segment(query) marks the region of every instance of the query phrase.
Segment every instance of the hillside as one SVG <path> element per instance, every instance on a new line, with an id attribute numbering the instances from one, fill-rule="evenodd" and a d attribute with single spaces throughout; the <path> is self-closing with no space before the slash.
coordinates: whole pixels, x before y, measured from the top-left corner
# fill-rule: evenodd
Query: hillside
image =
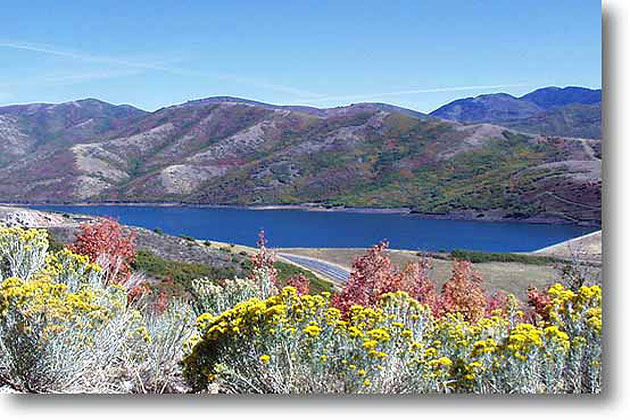
<path id="1" fill-rule="evenodd" d="M 126 124 L 128 120 L 145 115 L 145 112 L 128 105 L 116 106 L 93 98 L 58 104 L 35 104 L 0 107 L 0 167 L 7 164 L 29 156 L 32 152 L 46 150 L 50 151 L 82 141 L 87 141 L 116 129 Z"/>
<path id="2" fill-rule="evenodd" d="M 526 132 L 550 135 L 587 138 L 601 138 L 601 90 L 588 89 L 577 87 L 569 87 L 563 88 L 549 87 L 536 90 L 518 98 L 504 93 L 482 95 L 472 98 L 460 99 L 447 104 L 432 112 L 431 116 L 462 122 L 475 123 L 495 123 L 510 128 Z"/>
<path id="3" fill-rule="evenodd" d="M 539 220 L 563 220 L 596 224 L 600 222 L 600 141 L 541 135 L 528 135 L 493 124 L 467 124 L 430 117 L 421 113 L 385 104 L 367 103 L 329 109 L 272 105 L 230 97 L 214 97 L 172 106 L 149 113 L 127 106 L 113 106 L 93 99 L 55 105 L 25 105 L 0 108 L 0 202 L 179 202 L 213 204 L 286 204 L 313 203 L 325 206 L 404 207 L 439 217 L 508 218 Z"/>

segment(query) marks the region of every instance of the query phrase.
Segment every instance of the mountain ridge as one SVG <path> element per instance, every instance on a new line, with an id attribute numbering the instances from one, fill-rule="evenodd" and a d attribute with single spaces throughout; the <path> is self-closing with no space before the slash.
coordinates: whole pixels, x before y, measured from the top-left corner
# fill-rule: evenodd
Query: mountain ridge
<path id="1" fill-rule="evenodd" d="M 450 121 L 387 104 L 363 103 L 328 109 L 267 104 L 233 97 L 212 97 L 162 108 L 153 112 L 91 100 L 51 105 L 0 107 L 0 202 L 173 202 L 248 205 L 313 203 L 326 206 L 371 207 L 408 207 L 417 212 L 437 215 L 466 214 L 481 218 L 505 217 L 509 219 L 547 218 L 584 223 L 600 223 L 601 141 L 558 136 L 532 135 L 491 123 L 470 124 Z"/>

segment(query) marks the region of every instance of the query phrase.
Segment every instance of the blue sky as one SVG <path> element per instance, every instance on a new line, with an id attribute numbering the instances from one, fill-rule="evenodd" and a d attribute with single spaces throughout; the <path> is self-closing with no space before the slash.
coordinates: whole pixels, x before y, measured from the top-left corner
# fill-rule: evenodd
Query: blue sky
<path id="1" fill-rule="evenodd" d="M 427 112 L 453 99 L 500 91 L 520 95 L 539 87 L 576 85 L 597 88 L 601 86 L 601 31 L 600 2 L 596 0 L 536 0 L 294 1 L 104 1 L 100 2 L 27 0 L 3 7 L 0 17 L 0 103 L 57 102 L 94 97 L 114 103 L 129 103 L 148 110 L 203 97 L 225 94 L 281 104 L 306 104 L 324 107 L 371 101 L 386 102 Z"/>

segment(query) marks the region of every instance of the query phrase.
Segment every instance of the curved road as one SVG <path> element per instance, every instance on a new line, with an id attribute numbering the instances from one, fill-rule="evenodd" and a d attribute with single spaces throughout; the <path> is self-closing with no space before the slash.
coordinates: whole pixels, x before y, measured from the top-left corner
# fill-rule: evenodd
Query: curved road
<path id="1" fill-rule="evenodd" d="M 340 283 L 344 283 L 348 280 L 350 273 L 349 271 L 339 266 L 331 264 L 321 260 L 290 254 L 280 253 L 277 255 L 289 261 L 302 266 Z"/>

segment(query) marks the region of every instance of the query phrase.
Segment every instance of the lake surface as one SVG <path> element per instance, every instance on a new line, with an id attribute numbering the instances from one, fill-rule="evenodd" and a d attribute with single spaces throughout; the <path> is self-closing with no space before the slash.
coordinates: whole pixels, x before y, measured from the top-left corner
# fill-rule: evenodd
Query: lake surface
<path id="1" fill-rule="evenodd" d="M 466 249 L 493 252 L 522 252 L 531 251 L 592 232 L 598 228 L 572 225 L 563 225 L 437 220 L 422 219 L 416 216 L 397 214 L 375 214 L 344 212 L 328 212 L 297 210 L 258 210 L 239 208 L 161 207 L 153 206 L 113 206 L 32 206 L 36 209 L 51 211 L 112 217 L 118 219 L 121 223 L 153 229 L 158 228 L 169 234 L 191 236 L 197 238 L 254 246 L 260 230 L 264 228 L 270 247 L 368 247 L 385 239 L 389 240 L 392 248 L 433 251 L 459 249 Z"/>

